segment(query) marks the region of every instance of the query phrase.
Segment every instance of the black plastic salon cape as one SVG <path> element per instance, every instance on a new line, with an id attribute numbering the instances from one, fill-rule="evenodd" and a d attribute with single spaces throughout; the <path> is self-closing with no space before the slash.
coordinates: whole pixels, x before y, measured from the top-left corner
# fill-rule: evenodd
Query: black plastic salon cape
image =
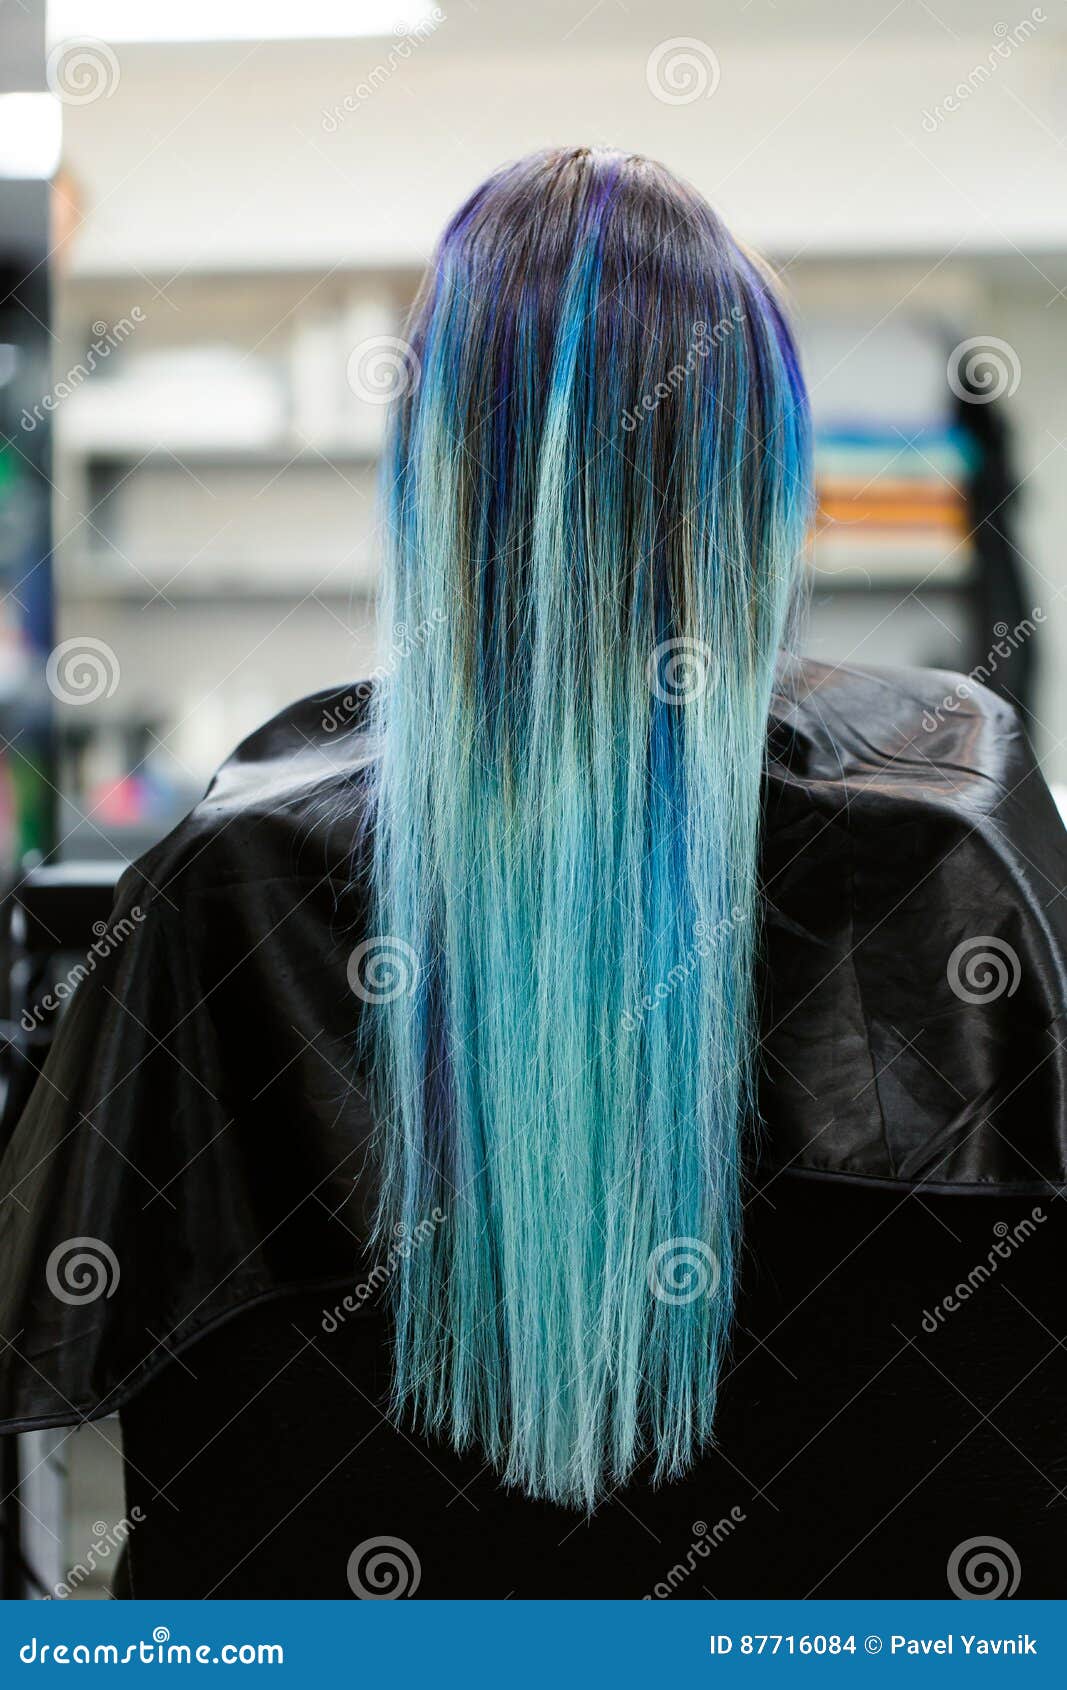
<path id="1" fill-rule="evenodd" d="M 190 817 L 123 876 L 117 906 L 131 930 L 76 991 L 44 1073 L 0 1165 L 0 1424 L 9 1429 L 68 1422 L 113 1410 L 202 1333 L 241 1309 L 286 1290 L 356 1284 L 373 1200 L 368 1150 L 372 1124 L 354 1058 L 358 1002 L 348 982 L 349 957 L 366 933 L 362 894 L 366 776 L 376 752 L 364 727 L 368 686 L 305 698 L 249 737 L 225 764 Z M 765 803 L 762 1128 L 750 1150 L 758 1172 L 940 1192 L 1044 1193 L 1067 1184 L 1067 1065 L 1062 1040 L 1067 954 L 1067 838 L 1012 708 L 985 690 L 936 672 L 864 670 L 805 662 L 783 672 L 772 713 Z"/>

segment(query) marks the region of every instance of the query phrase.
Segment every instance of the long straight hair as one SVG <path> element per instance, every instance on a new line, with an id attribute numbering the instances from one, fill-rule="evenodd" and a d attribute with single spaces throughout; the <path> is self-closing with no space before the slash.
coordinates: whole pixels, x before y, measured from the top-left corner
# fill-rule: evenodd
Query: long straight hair
<path id="1" fill-rule="evenodd" d="M 710 1436 L 733 1299 L 742 1132 L 753 1114 L 753 985 L 761 773 L 775 659 L 793 599 L 810 515 L 809 414 L 794 346 L 768 271 L 733 239 L 702 198 L 654 162 L 609 151 L 568 148 L 534 155 L 500 171 L 475 192 L 447 227 L 410 319 L 387 462 L 384 630 L 408 635 L 378 692 L 372 937 L 360 948 L 380 1155 L 379 1242 L 391 1246 L 395 1411 L 461 1450 L 473 1446 L 527 1494 L 589 1508 L 646 1460 L 653 1480 L 682 1473 Z"/>

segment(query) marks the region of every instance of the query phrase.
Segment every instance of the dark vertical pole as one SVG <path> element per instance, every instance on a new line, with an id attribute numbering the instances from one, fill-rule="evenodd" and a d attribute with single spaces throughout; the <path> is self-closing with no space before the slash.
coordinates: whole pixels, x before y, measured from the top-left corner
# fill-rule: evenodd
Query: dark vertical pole
<path id="1" fill-rule="evenodd" d="M 47 108 L 45 0 L 21 0 L 18 5 L 0 6 L 0 277 L 0 868 L 8 885 L 25 863 L 52 850 L 56 835 L 56 761 L 51 697 L 46 684 L 46 662 L 54 643 L 51 498 L 52 474 L 51 415 L 40 403 L 52 386 L 49 252 L 51 184 L 26 142 L 58 122 L 58 109 Z M 26 1594 L 20 1533 L 18 1438 L 0 1438 L 0 1591 L 5 1599 Z M 10 1079 L 9 1054 L 0 1049 L 0 1084 Z"/>

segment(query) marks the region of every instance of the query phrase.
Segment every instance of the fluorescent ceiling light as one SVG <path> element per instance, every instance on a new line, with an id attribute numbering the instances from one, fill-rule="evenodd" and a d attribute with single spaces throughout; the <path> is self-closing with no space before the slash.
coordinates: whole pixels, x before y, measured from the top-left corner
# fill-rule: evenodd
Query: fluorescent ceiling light
<path id="1" fill-rule="evenodd" d="M 0 179 L 51 179 L 58 168 L 62 141 L 62 114 L 59 102 L 51 93 L 11 93 L 0 95 Z"/>
<path id="2" fill-rule="evenodd" d="M 48 0 L 48 36 L 52 42 L 76 36 L 90 36 L 117 43 L 334 39 L 411 34 L 426 24 L 441 21 L 442 9 L 430 0 L 322 0 L 183 0 L 167 3 L 163 0 Z"/>

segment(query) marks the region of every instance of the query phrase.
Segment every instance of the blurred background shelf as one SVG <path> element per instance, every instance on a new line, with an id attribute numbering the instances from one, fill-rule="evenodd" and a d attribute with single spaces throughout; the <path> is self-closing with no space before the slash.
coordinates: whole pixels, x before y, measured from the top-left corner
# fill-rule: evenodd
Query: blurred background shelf
<path id="1" fill-rule="evenodd" d="M 128 334 L 114 332 L 146 290 L 138 276 L 68 276 L 62 294 L 59 364 L 84 365 L 95 334 L 117 342 L 56 411 L 56 478 L 63 499 L 56 562 L 62 635 L 105 640 L 122 674 L 121 691 L 87 711 L 62 709 L 64 792 L 74 805 L 62 823 L 63 851 L 126 853 L 165 827 L 195 798 L 222 751 L 293 697 L 329 682 L 345 683 L 374 665 L 373 602 L 379 552 L 376 501 L 384 408 L 373 385 L 397 347 L 418 271 L 368 263 L 321 280 L 248 268 L 205 278 L 183 273 Z M 982 317 L 993 284 L 958 257 L 928 273 L 885 255 L 837 266 L 805 257 L 787 273 L 813 396 L 819 502 L 807 647 L 816 656 L 966 669 L 981 655 L 982 568 L 972 533 L 972 487 L 985 453 L 946 377 L 951 350 Z M 93 810 L 93 827 L 77 825 L 78 808 Z"/>
<path id="2" fill-rule="evenodd" d="M 560 137 L 619 144 L 663 158 L 706 192 L 736 229 L 780 266 L 795 314 L 816 417 L 819 501 L 806 649 L 826 659 L 970 669 L 989 651 L 993 626 L 1041 604 L 1046 623 L 1012 671 L 1051 777 L 1067 778 L 1057 722 L 1067 714 L 1067 664 L 1031 658 L 1067 647 L 1060 539 L 1067 528 L 1065 318 L 1067 307 L 1067 153 L 1050 138 L 1063 132 L 1064 40 L 1044 26 L 948 117 L 942 99 L 997 38 L 996 0 L 955 7 L 947 28 L 921 6 L 841 8 L 821 0 L 771 29 L 741 0 L 681 1 L 671 29 L 712 44 L 722 74 L 711 97 L 675 104 L 652 96 L 645 64 L 664 27 L 650 0 L 576 16 L 564 0 L 548 0 L 534 18 L 513 7 L 454 8 L 402 57 L 391 32 L 337 40 L 116 42 L 117 69 L 99 99 L 63 103 L 62 165 L 51 198 L 57 245 L 35 380 L 8 390 L 7 430 L 20 486 L 38 453 L 54 524 L 31 569 L 11 550 L 0 624 L 0 727 L 14 746 L 0 792 L 11 859 L 55 839 L 64 855 L 85 843 L 77 812 L 92 813 L 94 848 L 124 853 L 170 824 L 236 740 L 295 696 L 373 667 L 378 471 L 391 357 L 402 356 L 403 319 L 442 223 L 469 188 L 499 160 Z M 961 406 L 947 379 L 952 347 L 981 334 L 1005 341 L 1024 376 L 994 407 Z M 55 697 L 42 683 L 44 659 L 55 644 L 97 642 L 111 655 L 100 697 Z M 999 503 L 1004 466 L 1011 457 L 1026 468 L 1020 499 Z M 46 245 L 44 184 L 37 184 L 37 264 Z M 50 402 L 30 431 L 22 413 Z M 14 206 L 6 228 L 30 227 Z"/>
<path id="3" fill-rule="evenodd" d="M 245 607 L 285 605 L 294 606 L 307 596 L 331 605 L 351 605 L 363 614 L 373 613 L 373 594 L 356 586 L 333 586 L 297 580 L 262 587 L 244 580 L 232 584 L 221 578 L 209 585 L 192 588 L 168 583 L 164 577 L 157 588 L 147 581 L 141 586 L 121 580 L 97 580 L 70 574 L 64 584 L 65 603 L 91 606 L 97 604 L 117 605 L 139 610 L 159 609 L 163 612 L 185 609 L 198 613 L 208 606 Z"/>
<path id="4" fill-rule="evenodd" d="M 130 467 L 169 468 L 189 471 L 206 467 L 237 467 L 275 469 L 295 469 L 324 466 L 338 470 L 375 463 L 377 454 L 372 447 L 312 447 L 297 441 L 271 445 L 227 448 L 209 445 L 173 448 L 155 447 L 143 452 L 131 445 L 115 445 L 95 440 L 82 456 L 92 472 L 120 475 L 128 474 Z"/>

